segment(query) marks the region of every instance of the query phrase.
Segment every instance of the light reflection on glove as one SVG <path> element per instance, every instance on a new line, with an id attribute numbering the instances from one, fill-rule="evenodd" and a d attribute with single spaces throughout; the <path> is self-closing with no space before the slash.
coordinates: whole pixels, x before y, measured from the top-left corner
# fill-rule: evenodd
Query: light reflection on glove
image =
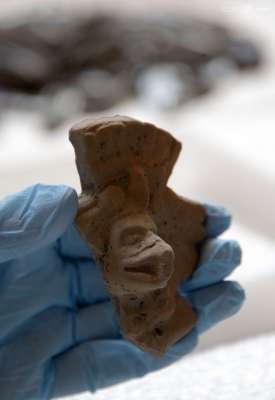
<path id="1" fill-rule="evenodd" d="M 168 365 L 192 350 L 197 345 L 198 335 L 218 322 L 236 313 L 244 300 L 244 292 L 237 283 L 223 280 L 240 263 L 241 253 L 237 242 L 217 239 L 215 238 L 230 226 L 230 215 L 221 207 L 207 206 L 207 239 L 202 248 L 199 266 L 191 278 L 182 284 L 181 289 L 198 314 L 198 323 L 194 329 L 160 358 L 145 353 L 130 343 L 122 339 L 110 301 L 99 271 L 92 260 L 88 249 L 73 224 L 77 208 L 77 195 L 73 189 L 63 186 L 36 185 L 0 200 L 0 388 L 1 400 L 42 400 L 88 390 L 93 391 L 126 380 L 140 376 Z"/>

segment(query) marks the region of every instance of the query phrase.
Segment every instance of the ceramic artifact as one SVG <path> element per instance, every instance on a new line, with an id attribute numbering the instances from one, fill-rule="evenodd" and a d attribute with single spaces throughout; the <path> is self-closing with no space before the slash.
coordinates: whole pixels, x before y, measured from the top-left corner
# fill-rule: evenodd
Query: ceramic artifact
<path id="1" fill-rule="evenodd" d="M 204 237 L 204 207 L 179 196 L 166 184 L 181 150 L 181 144 L 171 134 L 148 123 L 144 123 L 127 117 L 116 116 L 83 121 L 73 126 L 70 132 L 70 138 L 75 150 L 77 166 L 81 182 L 82 192 L 79 198 L 79 210 L 76 219 L 76 224 L 82 236 L 88 243 L 94 258 L 100 267 L 118 317 L 123 336 L 144 350 L 160 356 L 173 344 L 188 333 L 196 323 L 196 315 L 189 304 L 178 292 L 178 285 L 190 276 L 195 268 L 198 260 L 198 246 Z"/>

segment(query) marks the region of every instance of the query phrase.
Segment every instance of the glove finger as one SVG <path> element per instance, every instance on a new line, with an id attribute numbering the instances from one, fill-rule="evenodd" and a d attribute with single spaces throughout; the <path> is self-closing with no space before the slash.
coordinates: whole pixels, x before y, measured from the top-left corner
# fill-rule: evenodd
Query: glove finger
<path id="1" fill-rule="evenodd" d="M 75 338 L 73 326 L 73 313 L 65 308 L 55 307 L 45 311 L 31 319 L 21 326 L 6 339 L 4 343 L 0 341 L 0 377 L 1 399 L 43 399 L 49 398 L 49 387 L 52 382 L 53 370 L 50 361 L 52 357 L 69 349 L 75 342 Z"/>
<path id="2" fill-rule="evenodd" d="M 24 323 L 35 317 L 47 309 L 54 307 L 65 307 L 69 310 L 74 310 L 81 306 L 111 300 L 105 286 L 99 270 L 92 262 L 92 260 L 84 260 L 77 263 L 72 259 L 63 260 L 57 254 L 54 248 L 45 248 L 36 253 L 27 255 L 16 260 L 12 260 L 2 265 L 1 272 L 2 289 L 0 291 L 0 340 L 3 340 Z"/>
<path id="3" fill-rule="evenodd" d="M 224 208 L 220 206 L 217 206 L 209 204 L 204 204 L 204 205 L 206 212 L 206 219 L 205 224 L 206 230 L 206 234 L 208 238 L 213 238 L 218 236 L 228 229 L 231 223 L 231 216 L 229 212 Z"/>
<path id="4" fill-rule="evenodd" d="M 16 354 L 16 365 L 23 367 L 24 363 L 29 361 L 30 363 L 43 362 L 56 355 L 87 339 L 117 338 L 121 337 L 112 306 L 110 302 L 106 302 L 78 310 L 69 309 L 65 307 L 52 307 L 31 318 L 18 326 L 15 332 L 11 332 L 4 340 L 0 339 L 0 359 L 10 358 L 9 362 L 5 363 L 5 367 L 11 366 L 15 363 L 11 354 Z"/>
<path id="5" fill-rule="evenodd" d="M 58 397 L 70 395 L 84 391 L 94 391 L 128 380 L 143 376 L 148 373 L 155 370 L 160 369 L 174 362 L 186 354 L 193 350 L 197 343 L 197 332 L 194 330 L 174 346 L 162 357 L 155 357 L 142 351 L 135 346 L 128 342 L 123 340 L 100 340 L 87 342 L 58 357 L 54 360 L 55 370 L 54 385 L 52 391 L 53 397 Z"/>
<path id="6" fill-rule="evenodd" d="M 15 194 L 8 196 L 0 201 L 0 224 L 1 228 L 0 237 L 0 263 L 23 256 L 44 247 L 53 242 L 60 237 L 73 220 L 77 210 L 77 196 L 74 190 L 65 186 L 52 186 L 37 184 Z"/>
<path id="7" fill-rule="evenodd" d="M 0 340 L 0 359 L 5 361 L 5 363 L 0 363 L 1 378 L 6 370 L 14 373 L 18 370 L 23 369 L 26 364 L 30 365 L 33 364 L 46 362 L 49 358 L 70 348 L 75 341 L 73 326 L 73 313 L 65 308 L 57 307 L 45 311 L 23 324 L 3 342 Z"/>
<path id="8" fill-rule="evenodd" d="M 197 268 L 189 279 L 181 284 L 180 289 L 183 293 L 186 292 L 214 284 L 222 280 L 232 273 L 237 266 L 241 264 L 241 249 L 238 243 L 232 240 L 228 241 L 218 239 L 214 239 L 206 242 L 202 247 L 200 260 Z"/>
<path id="9" fill-rule="evenodd" d="M 101 271 L 99 265 L 98 267 L 93 259 L 90 251 L 74 225 L 71 225 L 58 241 L 58 254 L 63 258 L 65 263 L 74 265 L 74 269 L 77 275 L 75 278 L 78 283 L 79 288 L 78 300 L 80 304 L 86 305 L 109 300 L 110 297 L 103 280 Z"/>
<path id="10" fill-rule="evenodd" d="M 245 292 L 237 282 L 225 281 L 218 284 L 192 292 L 187 295 L 187 299 L 192 305 L 198 316 L 196 328 L 199 334 L 203 333 L 203 332 L 219 322 L 237 313 L 241 307 L 245 299 Z"/>
<path id="11" fill-rule="evenodd" d="M 80 306 L 88 305 L 100 302 L 109 301 L 110 297 L 108 293 L 98 268 L 93 264 L 91 260 L 84 260 L 77 263 L 73 260 L 62 260 L 56 253 L 54 248 L 48 249 L 41 249 L 38 254 L 30 254 L 17 260 L 12 260 L 4 264 L 1 270 L 1 277 L 3 286 L 0 292 L 0 340 L 3 340 L 24 323 L 49 308 L 56 307 L 64 307 L 73 310 Z"/>
<path id="12" fill-rule="evenodd" d="M 42 312 L 49 308 L 59 306 L 74 309 L 76 304 L 76 286 L 74 268 L 64 268 L 63 262 L 56 253 L 55 249 L 52 247 L 43 249 L 36 253 L 30 254 L 8 262 L 3 264 L 0 269 L 1 274 L 0 307 L 0 340 L 3 340 L 19 327 L 23 324 Z"/>
<path id="13" fill-rule="evenodd" d="M 64 233 L 60 238 L 58 242 L 58 250 L 60 255 L 64 257 L 68 257 L 77 259 L 81 259 L 83 258 L 88 259 L 92 258 L 91 252 L 88 247 L 86 243 L 82 238 L 79 232 L 73 223 Z"/>
<path id="14" fill-rule="evenodd" d="M 75 262 L 75 269 L 78 275 L 79 288 L 79 292 L 78 299 L 79 304 L 89 305 L 99 302 L 106 301 L 110 300 L 110 296 L 108 292 L 105 284 L 103 280 L 101 271 L 99 267 L 91 260 L 83 260 Z"/>
<path id="15" fill-rule="evenodd" d="M 99 303 L 91 306 L 85 307 L 81 309 L 75 314 L 76 320 L 75 322 L 76 338 L 77 343 L 81 343 L 85 341 L 91 340 L 102 339 L 114 339 L 121 338 L 120 329 L 116 317 L 113 306 L 109 300 L 105 302 Z"/>

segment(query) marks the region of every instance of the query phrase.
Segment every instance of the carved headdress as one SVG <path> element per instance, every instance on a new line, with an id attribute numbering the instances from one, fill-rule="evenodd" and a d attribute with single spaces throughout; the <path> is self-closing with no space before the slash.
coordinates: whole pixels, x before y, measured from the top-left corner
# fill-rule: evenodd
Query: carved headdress
<path id="1" fill-rule="evenodd" d="M 142 167 L 147 177 L 150 190 L 150 197 L 156 195 L 160 190 L 166 186 L 167 181 L 181 149 L 181 144 L 173 138 L 171 134 L 148 123 L 143 123 L 127 117 L 119 116 L 86 120 L 73 126 L 70 131 L 70 139 L 72 143 L 77 150 L 76 157 L 76 161 L 81 181 L 82 191 L 93 191 L 97 188 L 105 187 L 115 179 L 125 176 L 125 172 L 129 170 L 133 165 L 138 165 Z"/>

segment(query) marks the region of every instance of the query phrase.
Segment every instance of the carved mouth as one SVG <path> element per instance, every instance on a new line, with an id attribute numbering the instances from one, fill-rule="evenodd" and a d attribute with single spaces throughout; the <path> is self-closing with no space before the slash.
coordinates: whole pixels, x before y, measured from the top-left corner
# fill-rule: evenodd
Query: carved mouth
<path id="1" fill-rule="evenodd" d="M 159 278 L 159 271 L 157 267 L 152 265 L 152 264 L 145 263 L 145 264 L 138 265 L 129 267 L 129 266 L 124 268 L 125 272 L 130 273 L 138 277 L 143 277 L 151 279 L 155 279 Z"/>

